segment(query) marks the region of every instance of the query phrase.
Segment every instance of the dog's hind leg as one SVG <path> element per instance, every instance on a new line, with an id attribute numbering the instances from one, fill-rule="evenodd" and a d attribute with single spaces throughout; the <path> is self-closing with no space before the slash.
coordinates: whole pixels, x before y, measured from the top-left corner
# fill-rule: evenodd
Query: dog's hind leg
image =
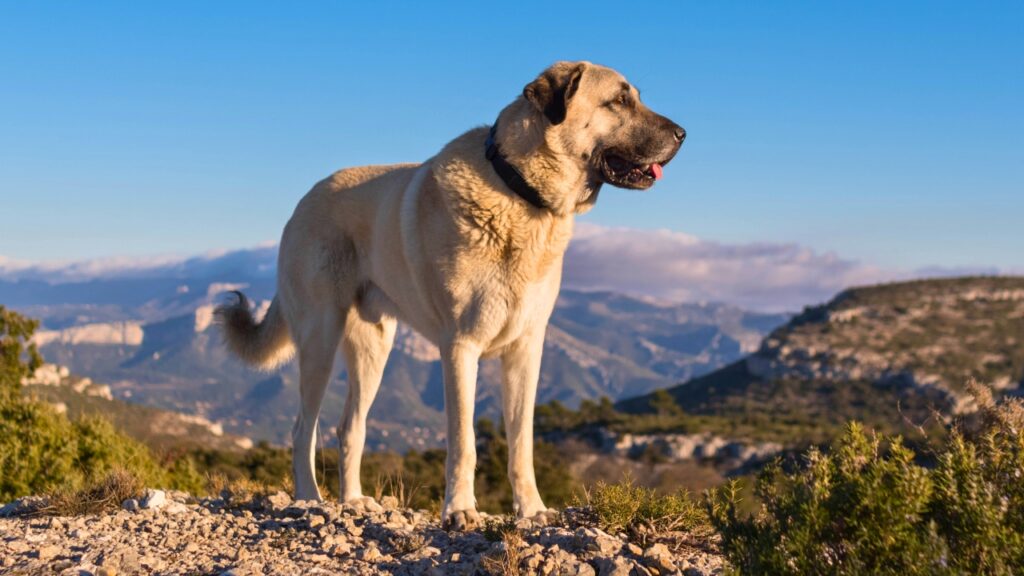
<path id="1" fill-rule="evenodd" d="M 342 342 L 342 350 L 348 373 L 348 394 L 342 419 L 338 428 L 338 435 L 340 451 L 339 468 L 341 501 L 346 502 L 359 501 L 363 499 L 360 477 L 360 466 L 365 443 L 367 415 L 379 388 L 385 365 L 394 341 L 396 322 L 393 317 L 385 316 L 369 318 L 359 310 L 357 306 L 353 306 L 347 315 Z"/>
<path id="2" fill-rule="evenodd" d="M 342 325 L 339 312 L 335 310 L 318 311 L 316 315 L 309 313 L 301 324 L 301 333 L 296 335 L 300 375 L 300 391 L 301 399 L 300 410 L 292 431 L 293 471 L 295 487 L 296 500 L 321 500 L 314 473 L 317 424 L 322 400 L 333 370 L 334 358 L 342 332 Z"/>

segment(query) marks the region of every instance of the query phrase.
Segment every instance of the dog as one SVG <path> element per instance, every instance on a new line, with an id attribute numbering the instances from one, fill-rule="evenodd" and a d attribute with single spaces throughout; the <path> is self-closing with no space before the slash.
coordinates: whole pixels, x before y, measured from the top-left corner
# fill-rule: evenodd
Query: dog
<path id="1" fill-rule="evenodd" d="M 590 63 L 561 61 L 546 69 L 500 112 L 493 126 L 472 129 L 448 143 L 437 155 L 422 163 L 344 168 L 316 184 L 299 203 L 284 230 L 279 251 L 277 293 L 263 319 L 257 322 L 244 295 L 216 310 L 229 350 L 248 363 L 268 370 L 298 352 L 301 407 L 292 431 L 295 498 L 319 500 L 313 465 L 318 414 L 339 344 L 348 370 L 349 391 L 338 430 L 341 501 L 375 507 L 362 491 L 360 473 L 368 412 L 378 389 L 399 319 L 438 346 L 442 359 L 447 430 L 446 488 L 441 520 L 448 529 L 465 530 L 479 525 L 473 486 L 476 455 L 473 412 L 479 359 L 498 356 L 502 362 L 502 405 L 509 450 L 508 472 L 517 518 L 544 523 L 550 514 L 539 494 L 533 466 L 533 418 L 545 331 L 559 291 L 563 258 L 573 231 L 574 216 L 593 208 L 602 184 L 637 190 L 651 187 L 685 140 L 685 129 L 643 105 L 637 90 L 616 70 Z"/>

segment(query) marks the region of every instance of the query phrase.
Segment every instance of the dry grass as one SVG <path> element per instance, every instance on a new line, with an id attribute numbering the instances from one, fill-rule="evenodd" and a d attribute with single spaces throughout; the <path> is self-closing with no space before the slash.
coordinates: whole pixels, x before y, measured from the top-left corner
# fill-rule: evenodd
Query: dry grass
<path id="1" fill-rule="evenodd" d="M 236 504 L 243 504 L 263 497 L 278 491 L 280 488 L 244 477 L 240 478 L 229 478 L 222 474 L 217 473 L 209 475 L 207 483 L 209 494 L 220 496 Z M 288 488 L 288 494 L 294 493 Z"/>
<path id="2" fill-rule="evenodd" d="M 396 498 L 400 507 L 405 508 L 414 508 L 413 503 L 421 487 L 417 486 L 407 491 L 403 476 L 400 474 L 387 474 L 377 476 L 374 488 L 374 497 L 377 502 L 381 502 L 385 495 L 389 495 Z"/>
<path id="3" fill-rule="evenodd" d="M 113 471 L 80 489 L 76 490 L 59 489 L 47 494 L 47 505 L 35 511 L 33 515 L 62 516 L 73 516 L 89 514 L 97 514 L 117 509 L 123 501 L 137 496 L 142 492 L 143 484 L 140 478 L 132 472 L 118 469 Z"/>
<path id="4" fill-rule="evenodd" d="M 504 549 L 497 553 L 483 556 L 480 566 L 485 574 L 493 576 L 520 576 L 524 574 L 520 567 L 525 547 L 525 542 L 512 523 L 513 528 L 501 532 L 501 539 L 504 544 Z"/>

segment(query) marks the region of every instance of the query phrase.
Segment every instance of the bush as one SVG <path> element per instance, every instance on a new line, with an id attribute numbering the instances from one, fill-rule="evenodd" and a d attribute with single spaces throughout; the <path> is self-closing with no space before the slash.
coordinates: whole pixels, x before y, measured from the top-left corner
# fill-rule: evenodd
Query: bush
<path id="1" fill-rule="evenodd" d="M 749 518 L 739 512 L 735 484 L 709 492 L 707 506 L 712 523 L 721 534 L 723 552 L 740 574 L 1014 574 L 1024 570 L 1024 442 L 1020 435 L 1024 409 L 1015 399 L 999 407 L 981 392 L 981 421 L 974 431 L 957 426 L 948 437 L 932 470 L 915 463 L 915 454 L 897 437 L 888 439 L 866 434 L 857 423 L 850 424 L 830 454 L 811 449 L 805 466 L 790 475 L 777 463 L 764 469 L 755 489 L 762 506 Z"/>
<path id="2" fill-rule="evenodd" d="M 679 531 L 689 532 L 702 531 L 709 526 L 707 515 L 698 502 L 694 501 L 685 490 L 666 495 L 660 495 L 652 489 L 635 485 L 630 478 L 614 484 L 599 482 L 591 489 L 583 492 L 583 502 L 577 502 L 592 512 L 600 528 L 611 533 L 625 532 L 632 538 L 644 543 L 649 536 Z"/>
<path id="3" fill-rule="evenodd" d="M 41 364 L 41 359 L 30 341 L 36 323 L 0 306 L 0 471 L 0 501 L 7 501 L 21 496 L 51 492 L 55 495 L 67 495 L 99 483 L 115 470 L 130 471 L 144 486 L 177 488 L 181 483 L 194 481 L 196 474 L 188 474 L 187 463 L 175 463 L 173 474 L 161 466 L 147 447 L 117 431 L 109 421 L 95 416 L 73 421 L 44 404 L 24 399 L 21 395 L 21 380 Z"/>
<path id="4" fill-rule="evenodd" d="M 177 487 L 175 478 L 159 465 L 147 447 L 115 430 L 108 420 L 96 417 L 72 421 L 45 404 L 27 401 L 9 401 L 0 403 L 0 469 L 4 470 L 0 478 L 0 501 L 7 501 L 21 496 L 52 491 L 57 489 L 74 491 L 101 478 L 116 469 L 130 470 L 148 487 Z"/>

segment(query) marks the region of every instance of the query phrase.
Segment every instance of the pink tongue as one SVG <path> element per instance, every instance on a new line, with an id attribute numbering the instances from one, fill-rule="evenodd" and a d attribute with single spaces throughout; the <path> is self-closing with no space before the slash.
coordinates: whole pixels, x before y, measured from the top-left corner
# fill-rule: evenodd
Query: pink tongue
<path id="1" fill-rule="evenodd" d="M 662 177 L 663 170 L 661 165 L 657 163 L 652 163 L 650 168 L 656 180 Z"/>

